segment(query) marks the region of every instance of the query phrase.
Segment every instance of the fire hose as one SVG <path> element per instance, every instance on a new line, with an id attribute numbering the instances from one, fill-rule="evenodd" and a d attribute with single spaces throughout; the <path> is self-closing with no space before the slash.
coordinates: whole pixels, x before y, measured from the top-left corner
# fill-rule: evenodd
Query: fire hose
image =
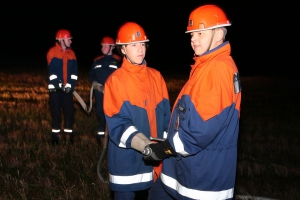
<path id="1" fill-rule="evenodd" d="M 92 109 L 92 101 L 93 91 L 95 86 L 98 85 L 102 86 L 101 84 L 94 82 L 93 83 L 90 90 L 90 106 L 88 110 L 87 107 L 87 106 L 83 100 L 77 92 L 74 89 L 73 94 L 81 105 L 84 110 L 88 113 L 90 113 Z"/>
<path id="2" fill-rule="evenodd" d="M 103 144 L 102 152 L 99 159 L 97 166 L 97 173 L 100 180 L 104 183 L 109 183 L 109 181 L 104 178 L 102 174 L 103 173 L 102 171 L 102 167 L 101 165 L 103 162 L 107 148 L 108 140 L 108 131 L 107 126 L 106 126 L 104 139 Z"/>
<path id="3" fill-rule="evenodd" d="M 100 180 L 104 183 L 109 183 L 109 181 L 104 178 L 102 174 L 102 164 L 105 157 L 105 155 L 107 147 L 108 138 L 108 134 L 107 125 L 105 131 L 105 136 L 103 142 L 103 146 L 102 150 L 97 166 L 97 173 Z M 87 106 L 83 100 L 78 93 L 74 90 L 73 94 L 81 105 L 84 110 L 88 113 L 90 113 L 92 109 L 92 100 L 94 87 L 98 85 L 102 86 L 101 84 L 94 82 L 91 87 L 90 94 L 90 105 L 88 110 L 87 107 Z"/>

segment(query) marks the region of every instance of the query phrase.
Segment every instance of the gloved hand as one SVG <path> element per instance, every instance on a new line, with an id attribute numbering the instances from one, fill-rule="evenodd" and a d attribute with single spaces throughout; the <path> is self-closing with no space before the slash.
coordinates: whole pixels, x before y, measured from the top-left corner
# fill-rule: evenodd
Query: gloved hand
<path id="1" fill-rule="evenodd" d="M 67 93 L 69 93 L 71 90 L 71 88 L 69 87 L 67 87 L 63 90 Z"/>
<path id="2" fill-rule="evenodd" d="M 102 86 L 104 85 L 102 85 L 96 81 L 94 81 L 93 84 L 94 89 L 100 92 L 103 92 L 104 87 Z"/>
<path id="3" fill-rule="evenodd" d="M 165 140 L 165 141 L 157 143 L 152 143 L 147 145 L 143 151 L 142 153 L 145 155 L 144 158 L 146 160 L 162 160 L 168 157 L 173 156 L 177 156 L 177 154 L 173 148 L 172 147 L 168 140 Z"/>

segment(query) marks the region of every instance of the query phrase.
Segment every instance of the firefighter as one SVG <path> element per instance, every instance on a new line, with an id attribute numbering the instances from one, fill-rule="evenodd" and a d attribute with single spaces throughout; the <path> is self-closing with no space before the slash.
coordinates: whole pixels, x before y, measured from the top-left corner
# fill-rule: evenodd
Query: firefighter
<path id="1" fill-rule="evenodd" d="M 101 42 L 101 50 L 103 54 L 95 59 L 91 68 L 89 72 L 89 81 L 94 87 L 94 92 L 96 108 L 96 114 L 98 123 L 97 130 L 97 141 L 100 142 L 104 137 L 106 122 L 104 113 L 103 108 L 103 93 L 104 85 L 106 81 L 110 74 L 120 67 L 120 63 L 121 57 L 113 53 L 113 49 L 115 48 L 115 43 L 114 39 L 108 36 L 104 36 Z"/>
<path id="2" fill-rule="evenodd" d="M 58 135 L 61 131 L 60 129 L 61 117 L 61 111 L 63 112 L 64 120 L 63 131 L 65 136 L 73 143 L 74 139 L 73 129 L 74 117 L 73 92 L 76 85 L 78 73 L 78 65 L 74 51 L 71 49 L 72 37 L 69 30 L 62 29 L 57 31 L 56 38 L 56 43 L 54 47 L 50 48 L 47 54 L 47 59 L 48 85 L 50 106 L 50 110 L 52 119 L 52 143 L 56 145 L 59 141 Z"/>
<path id="3" fill-rule="evenodd" d="M 118 32 L 116 42 L 117 48 L 123 55 L 123 61 L 121 67 L 112 74 L 107 80 L 105 84 L 104 101 L 104 110 L 107 122 L 109 135 L 108 154 L 108 166 L 110 185 L 111 190 L 114 191 L 114 200 L 133 200 L 137 193 L 143 192 L 150 188 L 154 180 L 159 176 L 160 170 L 160 164 L 159 162 L 154 166 L 144 161 L 142 152 L 147 144 L 151 143 L 148 137 L 161 138 L 166 137 L 166 133 L 170 115 L 170 104 L 166 84 L 160 72 L 147 66 L 145 59 L 148 39 L 142 27 L 136 23 L 132 22 L 127 22 L 121 26 Z"/>
<path id="4" fill-rule="evenodd" d="M 171 200 L 178 199 L 182 200 L 203 199 L 219 200 L 229 199 L 233 199 L 234 192 L 237 162 L 237 145 L 239 129 L 240 106 L 241 100 L 241 87 L 239 73 L 234 61 L 230 55 L 231 49 L 229 42 L 224 40 L 227 32 L 226 27 L 231 25 L 222 9 L 214 5 L 205 5 L 199 7 L 192 11 L 189 17 L 187 29 L 186 33 L 189 33 L 191 37 L 191 46 L 195 54 L 194 58 L 195 62 L 191 69 L 190 76 L 188 80 L 177 97 L 172 111 L 167 140 L 158 144 L 151 144 L 146 147 L 148 154 L 143 158 L 146 160 L 163 160 L 163 168 L 160 178 L 155 182 L 150 190 L 148 199 L 152 200 L 157 199 Z M 171 151 L 166 151 L 165 145 L 171 144 L 172 148 L 168 148 L 176 152 L 178 156 L 171 156 L 167 153 L 175 154 Z"/>

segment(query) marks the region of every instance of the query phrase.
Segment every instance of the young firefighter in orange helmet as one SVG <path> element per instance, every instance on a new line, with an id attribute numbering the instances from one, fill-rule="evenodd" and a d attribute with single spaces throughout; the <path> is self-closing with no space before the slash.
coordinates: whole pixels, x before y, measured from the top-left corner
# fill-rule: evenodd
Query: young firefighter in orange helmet
<path id="1" fill-rule="evenodd" d="M 231 25 L 222 9 L 214 5 L 205 5 L 197 8 L 191 12 L 189 19 L 186 33 L 191 34 L 191 45 L 195 55 L 194 59 L 195 63 L 192 67 L 189 78 L 179 94 L 173 108 L 168 133 L 167 140 L 178 155 L 175 157 L 171 157 L 159 148 L 164 142 L 157 144 L 151 144 L 147 147 L 150 154 L 144 157 L 147 160 L 159 160 L 163 159 L 163 166 L 161 176 L 154 184 L 150 190 L 148 199 L 153 200 L 161 199 L 166 200 L 192 200 L 196 199 L 215 200 L 233 199 L 235 182 L 237 159 L 237 145 L 239 129 L 239 123 L 241 96 L 241 88 L 238 70 L 230 54 L 231 48 L 229 42 L 224 40 L 227 31 L 225 27 Z"/>
<path id="2" fill-rule="evenodd" d="M 104 113 L 103 108 L 103 87 L 107 79 L 114 71 L 120 67 L 120 63 L 121 57 L 113 53 L 113 49 L 115 48 L 115 43 L 114 39 L 108 36 L 104 36 L 101 42 L 101 50 L 103 54 L 95 59 L 93 64 L 89 72 L 89 82 L 94 85 L 94 92 L 96 108 L 96 114 L 98 122 L 97 133 L 97 141 L 100 142 L 104 137 L 105 128 L 106 122 Z"/>
<path id="3" fill-rule="evenodd" d="M 109 135 L 108 154 L 108 166 L 110 187 L 114 194 L 114 200 L 134 200 L 137 191 L 142 191 L 150 188 L 154 179 L 158 177 L 160 172 L 160 166 L 153 167 L 153 163 L 147 163 L 143 158 L 142 152 L 145 146 L 151 142 L 148 138 L 151 136 L 155 138 L 161 138 L 165 137 L 170 116 L 170 104 L 166 84 L 160 72 L 152 68 L 148 67 L 144 59 L 146 54 L 146 43 L 149 41 L 142 27 L 134 22 L 128 22 L 123 25 L 119 29 L 116 41 L 117 48 L 124 54 L 122 66 L 110 75 L 105 84 L 104 99 L 104 110 L 107 122 Z"/>
<path id="4" fill-rule="evenodd" d="M 73 144 L 74 140 L 73 129 L 74 117 L 73 92 L 77 82 L 78 70 L 78 65 L 75 54 L 71 48 L 72 38 L 70 31 L 63 29 L 57 31 L 56 38 L 56 45 L 49 50 L 47 54 L 47 60 L 48 64 L 47 68 L 48 74 L 48 86 L 50 101 L 50 109 L 52 120 L 52 143 L 57 145 L 58 141 L 58 135 L 60 132 L 60 124 L 61 110 L 63 111 L 64 119 L 64 134 L 69 135 L 69 139 Z"/>

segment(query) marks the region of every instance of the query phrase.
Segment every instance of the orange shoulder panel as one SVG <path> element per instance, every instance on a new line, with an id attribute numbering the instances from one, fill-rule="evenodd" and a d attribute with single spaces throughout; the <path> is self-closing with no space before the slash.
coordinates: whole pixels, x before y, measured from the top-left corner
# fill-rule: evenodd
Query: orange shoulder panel
<path id="1" fill-rule="evenodd" d="M 215 61 L 219 63 L 208 66 L 208 69 L 204 70 L 196 76 L 201 76 L 200 81 L 196 81 L 192 87 L 190 92 L 191 100 L 194 104 L 198 112 L 203 119 L 205 121 L 221 113 L 223 109 L 229 106 L 234 102 L 233 97 L 234 92 L 233 83 L 233 70 L 228 65 L 223 62 Z"/>
<path id="2" fill-rule="evenodd" d="M 113 54 L 113 57 L 119 61 L 121 60 L 121 57 L 119 55 L 115 54 Z"/>
<path id="3" fill-rule="evenodd" d="M 62 59 L 64 54 L 60 49 L 60 46 L 56 44 L 56 46 L 51 48 L 48 52 L 47 54 L 47 58 L 48 66 L 51 62 L 51 61 L 55 56 L 55 58 Z"/>
<path id="4" fill-rule="evenodd" d="M 95 61 L 104 57 L 104 55 L 100 55 L 100 56 L 95 57 L 94 61 Z"/>

